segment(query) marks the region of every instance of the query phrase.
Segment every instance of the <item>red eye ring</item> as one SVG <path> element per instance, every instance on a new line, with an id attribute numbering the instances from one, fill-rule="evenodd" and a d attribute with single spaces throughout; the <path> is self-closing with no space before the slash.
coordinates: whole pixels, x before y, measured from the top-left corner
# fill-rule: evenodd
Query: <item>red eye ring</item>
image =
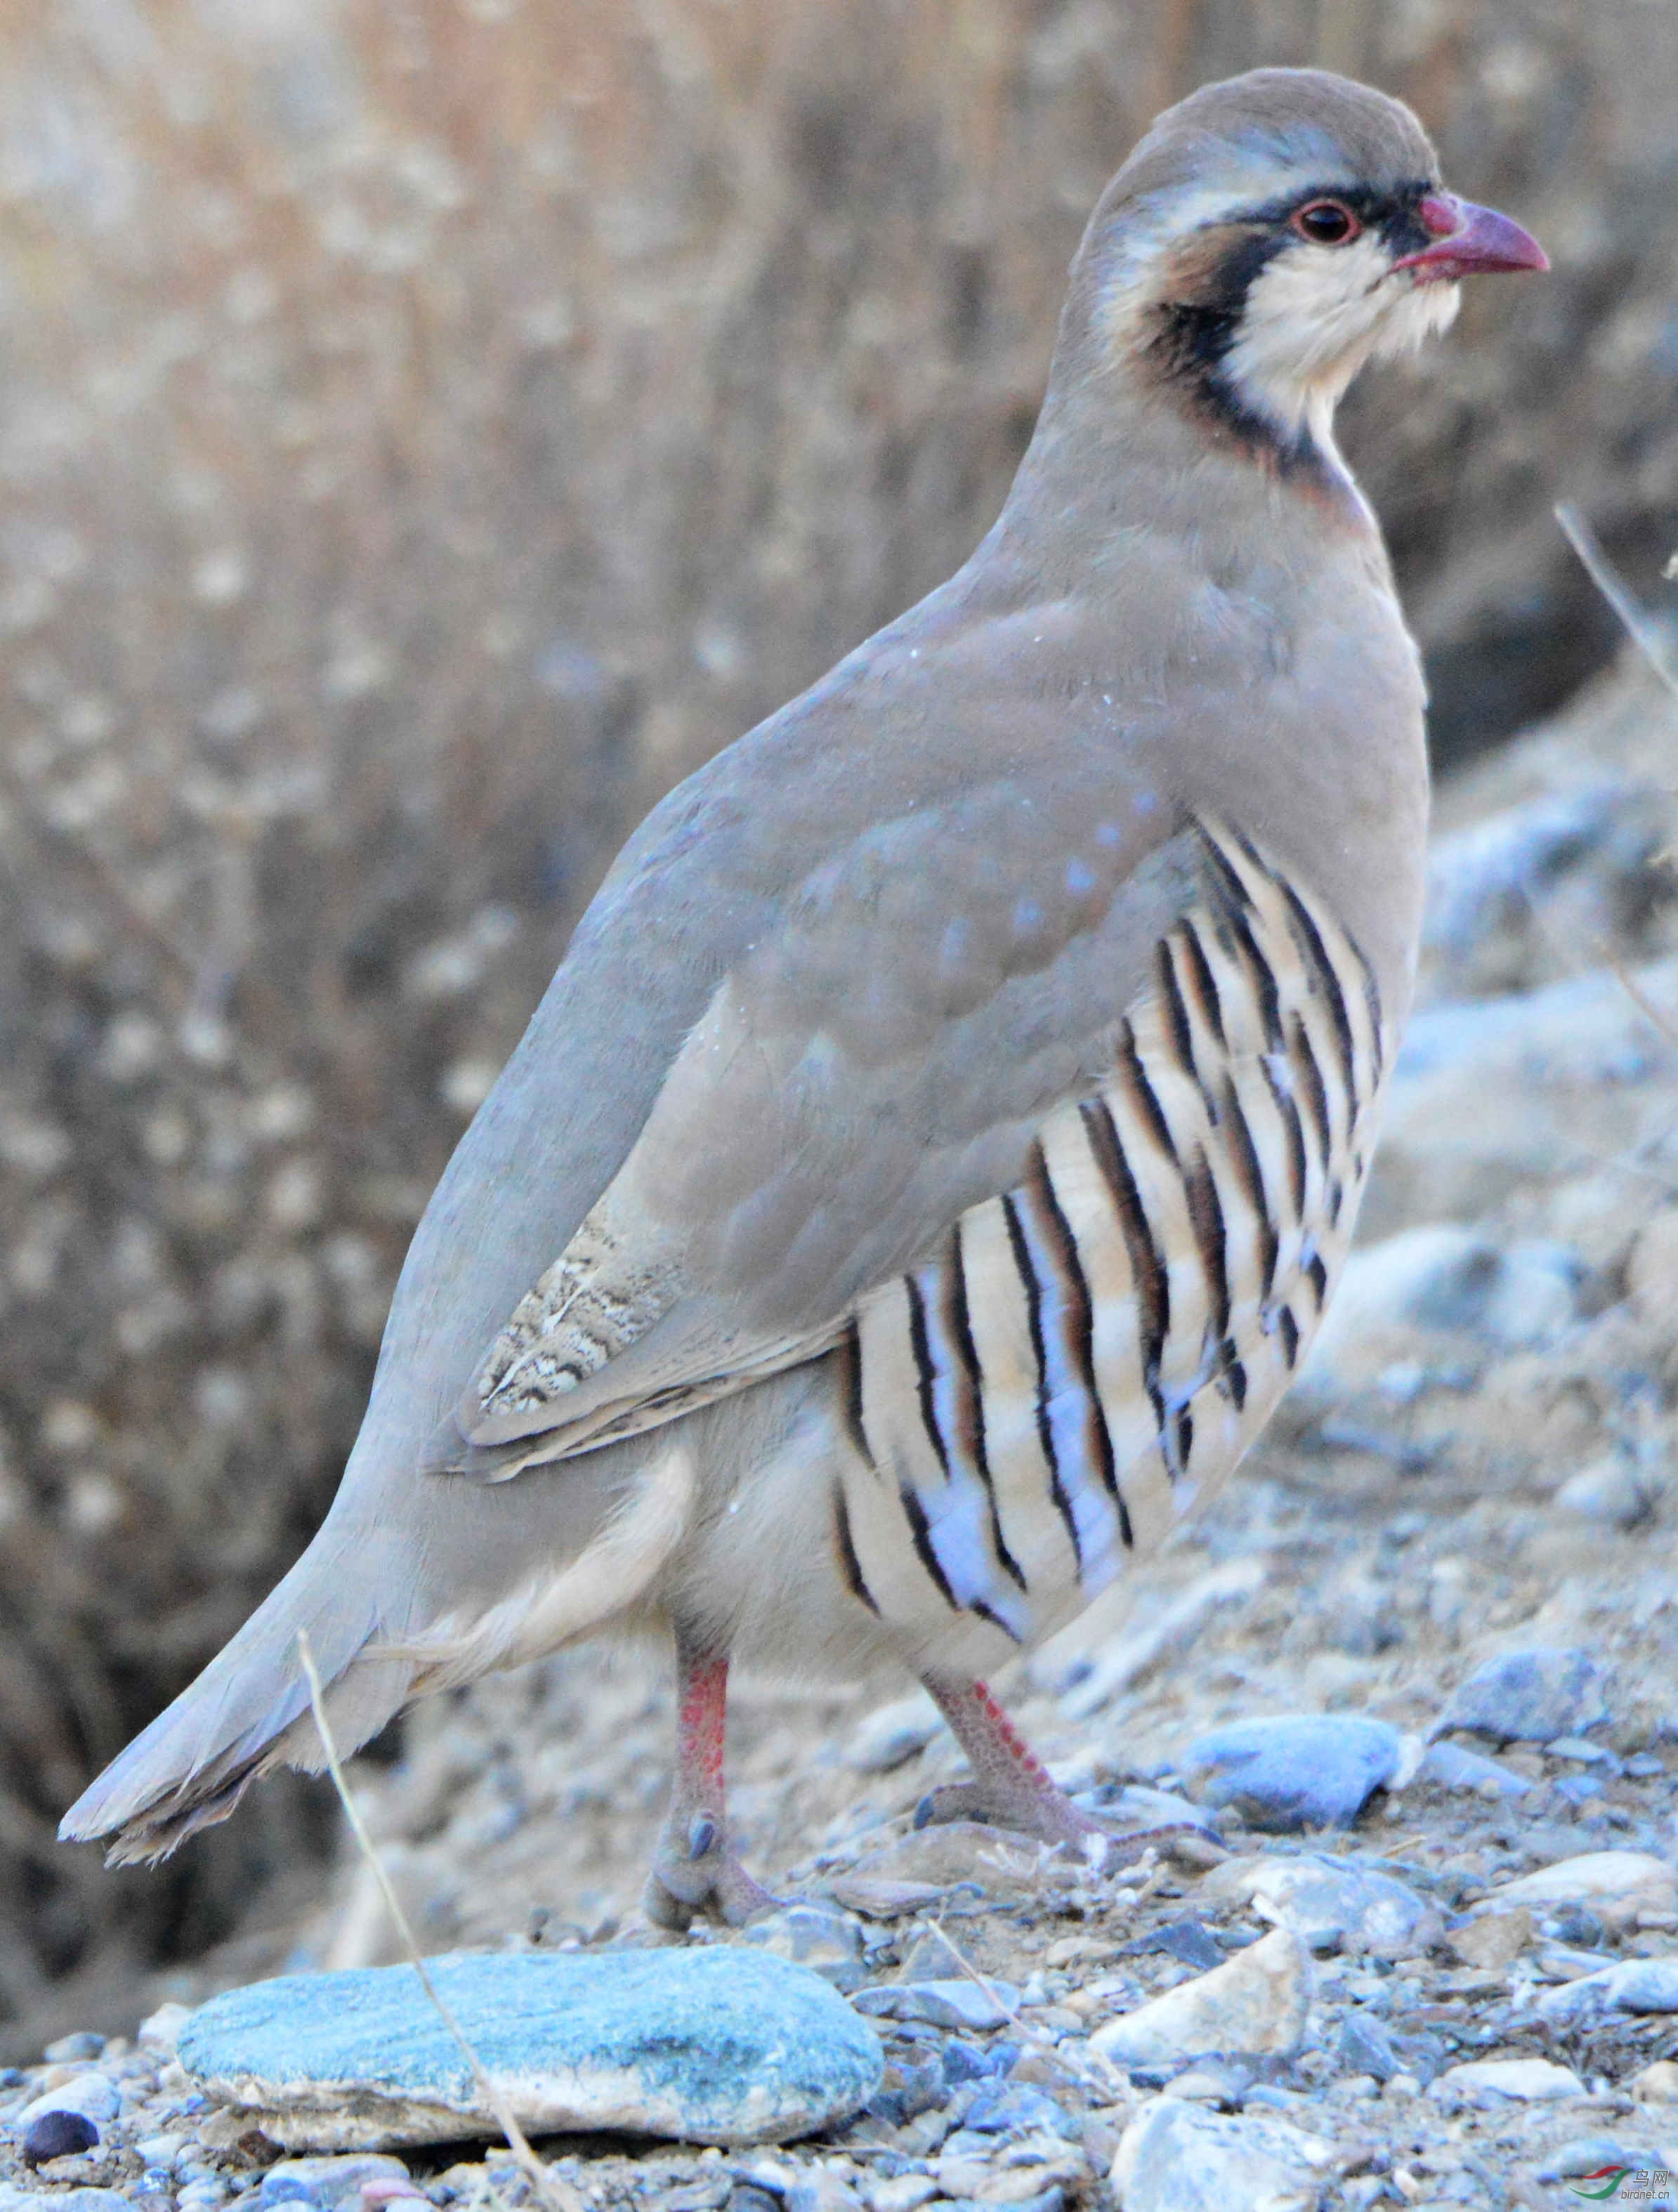
<path id="1" fill-rule="evenodd" d="M 1339 200 L 1322 198 L 1310 202 L 1295 211 L 1290 220 L 1295 234 L 1314 244 L 1334 246 L 1348 244 L 1360 234 L 1363 227 L 1353 211 Z"/>

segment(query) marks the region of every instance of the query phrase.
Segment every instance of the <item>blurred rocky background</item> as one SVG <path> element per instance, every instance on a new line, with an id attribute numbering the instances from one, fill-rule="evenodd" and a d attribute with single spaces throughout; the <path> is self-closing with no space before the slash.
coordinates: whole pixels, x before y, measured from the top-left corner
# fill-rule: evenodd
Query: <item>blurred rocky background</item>
<path id="1" fill-rule="evenodd" d="M 1385 519 L 1432 675 L 1441 762 L 1462 761 L 1561 704 L 1613 652 L 1614 627 L 1550 520 L 1557 497 L 1577 501 L 1638 590 L 1655 599 L 1678 504 L 1678 8 L 1648 0 L 46 0 L 0 11 L 0 2053 L 132 2010 L 144 1976 L 293 1913 L 317 1890 L 337 1826 L 314 1789 L 280 1785 L 161 1875 L 112 1876 L 52 1839 L 63 1804 L 216 1649 L 302 1546 L 354 1435 L 394 1273 L 432 1180 L 519 1030 L 614 847 L 658 793 L 948 572 L 990 522 L 1034 419 L 1067 259 L 1098 189 L 1155 109 L 1200 82 L 1258 63 L 1316 61 L 1370 77 L 1417 105 L 1457 186 L 1529 222 L 1556 263 L 1544 284 L 1480 287 L 1447 348 L 1359 393 L 1346 441 Z M 1666 951 L 1670 884 L 1651 893 L 1649 812 L 1614 799 L 1561 854 L 1610 846 L 1628 957 Z M 1480 991 L 1534 980 L 1495 866 L 1471 943 Z"/>

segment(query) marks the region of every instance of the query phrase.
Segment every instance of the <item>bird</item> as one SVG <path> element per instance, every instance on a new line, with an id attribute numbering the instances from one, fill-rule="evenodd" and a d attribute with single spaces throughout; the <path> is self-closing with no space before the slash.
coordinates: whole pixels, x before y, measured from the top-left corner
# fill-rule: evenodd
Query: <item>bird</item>
<path id="1" fill-rule="evenodd" d="M 1548 266 L 1525 229 L 1450 191 L 1426 131 L 1396 99 L 1322 70 L 1270 68 L 1203 87 L 1157 117 L 1097 202 L 1074 258 L 1039 418 L 997 521 L 958 573 L 667 794 L 632 836 L 585 913 L 521 1041 L 460 1140 L 421 1220 L 395 1291 L 363 1423 L 329 1514 L 301 1559 L 203 1674 L 83 1792 L 60 1833 L 106 1841 L 112 1863 L 154 1859 L 231 1811 L 260 1774 L 326 1763 L 299 1644 L 313 1655 L 329 1735 L 358 1747 L 413 1699 L 611 1632 L 668 1638 L 678 1686 L 673 1782 L 642 1901 L 654 1923 L 743 1923 L 774 1902 L 733 1846 L 723 1774 L 730 1662 L 846 1678 L 889 1662 L 929 1689 L 971 1768 L 922 1808 L 1082 1848 L 1099 1826 L 1059 1788 L 1006 1717 L 985 1677 L 1071 1622 L 1224 1485 L 1299 1369 L 1345 1260 L 1415 977 L 1428 804 L 1424 682 L 1377 520 L 1334 442 L 1334 409 L 1358 371 L 1446 329 L 1467 276 Z"/>

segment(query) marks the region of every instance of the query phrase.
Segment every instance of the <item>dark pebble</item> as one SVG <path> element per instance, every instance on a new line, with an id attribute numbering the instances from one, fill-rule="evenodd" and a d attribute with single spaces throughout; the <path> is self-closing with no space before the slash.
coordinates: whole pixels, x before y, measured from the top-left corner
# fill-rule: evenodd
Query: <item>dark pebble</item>
<path id="1" fill-rule="evenodd" d="M 1606 1937 L 1604 1924 L 1597 1916 L 1581 1905 L 1569 1905 L 1546 1917 L 1541 1923 L 1542 1932 L 1554 1942 L 1578 1950 L 1592 1951 L 1604 1948 Z"/>
<path id="2" fill-rule="evenodd" d="M 1170 1923 L 1124 1945 L 1124 1955 L 1161 1952 L 1198 1971 L 1207 1971 L 1223 1963 L 1225 1954 L 1222 1943 L 1203 1923 L 1192 1918 Z"/>
<path id="3" fill-rule="evenodd" d="M 81 2113 L 65 2111 L 52 2111 L 40 2116 L 27 2130 L 21 2149 L 25 2167 L 32 2169 L 57 2158 L 81 2154 L 97 2147 L 100 2139 L 96 2125 Z"/>
<path id="4" fill-rule="evenodd" d="M 964 2081 L 982 2079 L 994 2071 L 989 2055 L 974 2045 L 958 2039 L 952 2039 L 943 2047 L 942 2067 L 946 2085 L 952 2087 Z"/>
<path id="5" fill-rule="evenodd" d="M 998 2084 L 986 2085 L 973 2100 L 962 2122 L 967 2130 L 983 2134 L 1021 2133 L 1043 2130 L 1064 2134 L 1068 2130 L 1068 2115 L 1043 2091 L 1031 2087 Z"/>
<path id="6" fill-rule="evenodd" d="M 950 2088 L 939 2056 L 935 2052 L 919 2065 L 898 2061 L 888 2068 L 880 2087 L 865 2107 L 869 2116 L 889 2126 L 900 2126 L 944 2102 Z"/>

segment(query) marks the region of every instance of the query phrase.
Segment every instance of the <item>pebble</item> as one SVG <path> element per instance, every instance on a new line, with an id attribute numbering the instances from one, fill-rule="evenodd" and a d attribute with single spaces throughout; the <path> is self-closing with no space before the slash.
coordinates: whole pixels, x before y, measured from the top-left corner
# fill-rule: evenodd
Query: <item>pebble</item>
<path id="1" fill-rule="evenodd" d="M 22 2129 L 21 2152 L 25 2166 L 31 2169 L 59 2158 L 79 2154 L 97 2147 L 100 2139 L 98 2125 L 78 2111 L 52 2106 L 41 2112 Z"/>
<path id="2" fill-rule="evenodd" d="M 1553 2152 L 1540 2168 L 1536 2179 L 1547 2184 L 1592 2177 L 1606 2167 L 1622 2166 L 1635 2173 L 1657 2169 L 1662 2162 L 1656 2155 L 1608 2137 L 1590 2136 L 1570 2139 Z"/>
<path id="3" fill-rule="evenodd" d="M 1484 2105 L 1501 2099 L 1517 2101 L 1548 2101 L 1584 2094 L 1584 2084 L 1572 2069 L 1543 2059 L 1533 2057 L 1471 2061 L 1450 2067 L 1440 2075 L 1434 2087 L 1449 2091 L 1466 2101 Z"/>
<path id="4" fill-rule="evenodd" d="M 192 2008 L 184 2003 L 170 2000 L 159 2007 L 141 2022 L 137 2033 L 137 2040 L 143 2050 L 161 2057 L 173 2057 L 176 2050 L 179 2032 L 192 2014 Z"/>
<path id="5" fill-rule="evenodd" d="M 1435 1736 L 1457 1729 L 1480 1734 L 1497 1741 L 1546 1743 L 1556 1738 L 1582 1735 L 1608 1719 L 1602 1674 L 1590 1654 L 1581 1648 L 1537 1647 L 1508 1652 L 1485 1662 L 1458 1686 L 1432 1728 Z"/>
<path id="6" fill-rule="evenodd" d="M 1645 2014 L 1678 2012 L 1678 1958 L 1628 1959 L 1545 1991 L 1534 2006 L 1538 2014 L 1551 2024 L 1576 2029 L 1596 2027 L 1613 2012 Z"/>
<path id="7" fill-rule="evenodd" d="M 77 2113 L 95 2123 L 114 2120 L 120 2109 L 120 2094 L 115 2082 L 102 2073 L 83 2072 L 36 2097 L 16 2115 L 14 2124 L 25 2129 L 41 2116 L 53 2112 Z"/>
<path id="8" fill-rule="evenodd" d="M 1169 2094 L 1151 2100 L 1125 2129 L 1113 2166 L 1111 2179 L 1124 2212 L 1315 2212 L 1322 2191 L 1325 2172 L 1334 2161 L 1334 2146 L 1278 2118 L 1221 2115 Z"/>
<path id="9" fill-rule="evenodd" d="M 926 2024 L 961 2032 L 988 2032 L 1004 2025 L 1018 2002 L 1018 1990 L 1006 1985 L 991 1984 L 996 1994 L 966 1978 L 955 1978 L 875 1986 L 858 1992 L 854 2000 L 857 2011 L 874 2016 Z"/>
<path id="10" fill-rule="evenodd" d="M 1522 1905 L 1541 1915 L 1571 1907 L 1588 1911 L 1606 1928 L 1616 1929 L 1629 1926 L 1641 1912 L 1671 1912 L 1678 1903 L 1678 1874 L 1665 1862 L 1647 1853 L 1612 1850 L 1573 1856 L 1518 1878 L 1498 1889 L 1476 1911 L 1505 1910 Z"/>
<path id="11" fill-rule="evenodd" d="M 1256 1718 L 1234 1723 L 1195 1741 L 1182 1759 L 1184 1778 L 1202 1802 L 1217 1808 L 1231 1807 L 1254 1826 L 1287 1833 L 1313 1827 L 1350 1827 L 1375 1791 L 1393 1781 L 1401 1770 L 1404 1746 L 1398 1730 L 1387 1723 L 1359 1716 L 1301 1715 Z"/>
<path id="12" fill-rule="evenodd" d="M 43 2060 L 49 2064 L 96 2060 L 105 2050 L 107 2039 L 102 2035 L 88 2030 L 66 2034 L 48 2044 L 42 2052 Z"/>
<path id="13" fill-rule="evenodd" d="M 846 1763 L 854 1771 L 869 1774 L 890 1772 L 919 1754 L 935 1738 L 943 1724 L 938 1708 L 924 1690 L 881 1707 L 866 1717 L 854 1731 L 844 1753 Z"/>
<path id="14" fill-rule="evenodd" d="M 849 1915 L 817 1904 L 796 1903 L 764 1915 L 741 1931 L 741 1940 L 809 1968 L 845 1993 L 858 1988 L 863 1979 L 864 1934 L 858 1922 Z"/>
<path id="15" fill-rule="evenodd" d="M 1535 1785 L 1527 1778 L 1494 1759 L 1462 1746 L 1441 1740 L 1427 1746 L 1414 1778 L 1420 1782 L 1450 1789 L 1471 1790 L 1491 1801 L 1513 1800 L 1528 1793 Z"/>
<path id="16" fill-rule="evenodd" d="M 1292 1858 L 1251 1857 L 1232 1860 L 1211 1872 L 1200 1885 L 1199 1898 L 1208 1905 L 1252 1904 L 1266 1919 L 1292 1930 L 1313 1952 L 1370 1953 L 1385 1959 L 1399 1959 L 1426 1948 L 1444 1932 L 1438 1910 L 1395 1878 L 1347 1862 L 1308 1853 Z"/>
<path id="17" fill-rule="evenodd" d="M 1452 1930 L 1448 1939 L 1450 1948 L 1463 1963 L 1489 1970 L 1504 1968 L 1514 1962 L 1532 1943 L 1535 1930 L 1532 1911 L 1523 1905 L 1511 1910 L 1494 1911 L 1470 1918 L 1466 1926 Z"/>
<path id="18" fill-rule="evenodd" d="M 387 2154 L 365 2154 L 284 2159 L 266 2169 L 257 2196 L 262 2210 L 291 2202 L 320 2209 L 320 2212 L 358 2212 L 363 2184 L 407 2179 L 407 2169 L 401 2160 Z"/>
<path id="19" fill-rule="evenodd" d="M 185 2135 L 174 2131 L 164 2131 L 137 2139 L 132 2148 L 148 2167 L 169 2168 L 190 2141 Z"/>
<path id="20" fill-rule="evenodd" d="M 1628 1532 L 1650 1516 L 1654 1501 L 1651 1486 L 1625 1458 L 1614 1454 L 1588 1466 L 1564 1481 L 1553 1494 L 1555 1505 L 1602 1525 Z"/>
<path id="21" fill-rule="evenodd" d="M 1633 2076 L 1630 2086 L 1634 2097 L 1638 2102 L 1662 2103 L 1678 2101 L 1678 2064 L 1668 2058 L 1653 2062 Z"/>
<path id="22" fill-rule="evenodd" d="M 1403 2069 L 1403 2063 L 1386 2027 L 1361 2011 L 1351 2011 L 1343 2019 L 1340 2040 L 1340 2061 L 1349 2074 L 1365 2074 L 1383 2084 Z"/>
<path id="23" fill-rule="evenodd" d="M 940 2194 L 938 2182 L 929 2175 L 911 2172 L 872 2183 L 864 2188 L 863 2201 L 870 2212 L 918 2212 L 918 2208 Z"/>
<path id="24" fill-rule="evenodd" d="M 1287 2054 L 1300 2048 L 1312 1989 L 1310 1957 L 1297 1935 L 1280 1927 L 1213 1971 L 1189 1979 L 1099 2027 L 1090 2039 L 1091 2049 L 1122 2065 L 1151 2066 L 1212 2054 Z"/>
<path id="25" fill-rule="evenodd" d="M 835 1990 L 810 1970 L 743 1945 L 575 1954 L 458 1954 L 429 1961 L 429 1972 L 516 2116 L 529 2132 L 609 2129 L 737 2146 L 789 2139 L 850 2116 L 878 2087 L 884 2063 L 877 2037 Z M 200 2008 L 179 2034 L 179 2062 L 201 2088 L 244 2112 L 283 2148 L 331 2151 L 443 2142 L 495 2131 L 455 2039 L 435 2014 L 410 1966 L 287 1977 L 224 1993 Z"/>

